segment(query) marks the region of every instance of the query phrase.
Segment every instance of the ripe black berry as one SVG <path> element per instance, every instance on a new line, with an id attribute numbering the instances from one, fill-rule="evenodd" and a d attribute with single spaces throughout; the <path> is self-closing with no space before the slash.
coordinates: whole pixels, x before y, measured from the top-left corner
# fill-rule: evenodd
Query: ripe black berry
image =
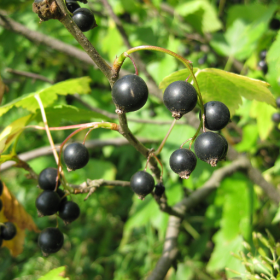
<path id="1" fill-rule="evenodd" d="M 270 21 L 269 27 L 271 28 L 269 29 L 275 30 L 279 30 L 280 28 L 280 21 L 278 19 L 274 18 Z"/>
<path id="2" fill-rule="evenodd" d="M 1 180 L 0 181 L 0 197 L 2 195 L 3 191 L 3 184 Z"/>
<path id="3" fill-rule="evenodd" d="M 78 1 L 72 0 L 66 0 L 66 6 L 68 10 L 72 13 L 79 8 L 80 8 L 80 5 L 76 2 Z"/>
<path id="4" fill-rule="evenodd" d="M 138 110 L 144 106 L 147 100 L 148 96 L 148 89 L 146 84 L 142 78 L 136 75 L 127 75 L 117 80 L 112 89 L 112 96 L 113 100 L 119 112 L 130 112 Z"/>
<path id="5" fill-rule="evenodd" d="M 42 170 L 40 174 L 39 175 L 38 182 L 41 189 L 48 190 L 54 190 L 56 186 L 57 170 L 56 168 L 47 168 L 43 170 Z M 60 181 L 58 181 L 58 186 L 60 185 Z"/>
<path id="6" fill-rule="evenodd" d="M 194 147 L 196 156 L 203 161 L 207 162 L 209 164 L 213 167 L 216 166 L 218 161 L 221 160 L 225 153 L 226 145 L 225 141 L 224 140 L 221 136 L 220 134 L 217 134 L 213 132 L 205 132 L 198 136 L 196 140 L 195 139 Z"/>
<path id="7" fill-rule="evenodd" d="M 0 237 L 4 240 L 11 240 L 15 236 L 17 232 L 16 228 L 14 224 L 10 222 L 5 222 L 0 228 Z"/>
<path id="8" fill-rule="evenodd" d="M 277 97 L 276 100 L 277 107 L 280 108 L 280 97 Z"/>
<path id="9" fill-rule="evenodd" d="M 172 153 L 172 154 L 169 161 L 171 169 L 176 173 L 179 174 L 180 177 L 184 179 L 188 179 L 191 173 L 195 168 L 196 166 L 197 160 L 195 155 L 191 150 L 187 149 L 180 148 Z"/>
<path id="10" fill-rule="evenodd" d="M 59 207 L 59 204 L 61 200 L 57 192 L 56 192 L 48 190 L 44 191 L 37 197 L 36 202 L 36 207 L 38 211 L 39 216 L 53 215 L 54 214 L 58 211 Z"/>
<path id="11" fill-rule="evenodd" d="M 172 83 L 165 89 L 165 90 L 163 98 L 165 106 L 172 112 L 172 116 L 177 119 L 179 119 L 185 114 L 189 112 L 196 106 L 197 100 L 197 93 L 195 89 L 191 84 L 184 81 L 176 81 Z"/>
<path id="12" fill-rule="evenodd" d="M 64 239 L 63 235 L 59 229 L 57 228 L 50 227 L 43 230 L 40 234 L 38 240 L 38 244 L 42 251 L 44 255 L 49 255 L 47 254 L 55 253 L 61 249 L 63 245 Z"/>
<path id="13" fill-rule="evenodd" d="M 268 71 L 268 68 L 267 63 L 263 60 L 262 60 L 258 62 L 258 67 L 265 75 Z"/>
<path id="14" fill-rule="evenodd" d="M 207 129 L 216 131 L 220 130 L 225 127 L 228 123 L 230 119 L 230 112 L 228 108 L 224 103 L 217 101 L 211 101 L 204 104 L 205 124 L 205 126 Z"/>
<path id="15" fill-rule="evenodd" d="M 272 117 L 272 121 L 278 124 L 279 122 L 280 124 L 280 113 L 277 112 L 273 114 Z"/>
<path id="16" fill-rule="evenodd" d="M 78 8 L 78 9 L 74 11 L 72 19 L 74 19 L 73 20 L 82 32 L 85 32 L 90 30 L 97 26 L 94 15 L 89 9 L 85 8 Z"/>
<path id="17" fill-rule="evenodd" d="M 162 182 L 159 183 L 155 185 L 155 190 L 154 192 L 156 196 L 161 197 L 165 191 L 165 188 Z"/>
<path id="18" fill-rule="evenodd" d="M 3 204 L 1 198 L 0 200 L 0 212 L 2 209 Z"/>
<path id="19" fill-rule="evenodd" d="M 67 197 L 65 196 L 65 192 L 61 189 L 57 189 L 57 194 L 59 195 L 60 199 L 61 199 L 60 204 L 65 203 L 67 201 Z"/>
<path id="20" fill-rule="evenodd" d="M 145 171 L 138 171 L 138 172 L 134 174 L 131 178 L 130 183 L 132 189 L 137 195 L 138 193 L 139 198 L 142 199 L 148 194 L 151 193 L 154 188 L 155 184 L 152 175 L 151 175 Z"/>
<path id="21" fill-rule="evenodd" d="M 259 54 L 259 56 L 261 60 L 265 60 L 266 59 L 267 51 L 268 50 L 262 50 Z"/>
<path id="22" fill-rule="evenodd" d="M 220 162 L 222 160 L 226 160 L 226 158 L 228 150 L 228 143 L 226 139 L 220 134 L 219 134 L 222 138 L 224 141 L 225 146 L 223 155 L 219 158 Z"/>
<path id="23" fill-rule="evenodd" d="M 59 211 L 59 217 L 67 224 L 72 222 L 78 218 L 80 214 L 80 209 L 77 203 L 76 203 L 72 201 L 67 201 L 65 202 L 60 204 Z"/>
<path id="24" fill-rule="evenodd" d="M 70 144 L 65 148 L 64 153 L 64 159 L 65 163 L 67 166 L 68 170 L 74 170 L 79 169 L 83 167 L 88 163 L 89 159 L 89 154 L 87 148 L 82 143 L 76 142 L 71 144 Z"/>

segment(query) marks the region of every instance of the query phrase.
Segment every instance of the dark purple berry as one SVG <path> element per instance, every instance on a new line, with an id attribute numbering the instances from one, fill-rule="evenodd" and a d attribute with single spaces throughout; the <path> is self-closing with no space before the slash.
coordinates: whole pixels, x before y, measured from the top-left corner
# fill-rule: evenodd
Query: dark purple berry
<path id="1" fill-rule="evenodd" d="M 261 60 L 265 60 L 266 59 L 267 51 L 268 50 L 262 50 L 259 54 L 259 56 Z"/>
<path id="2" fill-rule="evenodd" d="M 267 63 L 263 60 L 262 60 L 258 62 L 258 67 L 265 75 L 268 71 L 268 68 Z"/>
<path id="3" fill-rule="evenodd" d="M 194 146 L 195 153 L 197 157 L 203 161 L 207 162 L 209 164 L 213 167 L 217 165 L 217 163 L 224 155 L 226 147 L 226 144 L 224 140 L 221 136 L 222 135 L 212 132 L 206 132 L 201 134 L 200 134 L 195 141 Z"/>
<path id="4" fill-rule="evenodd" d="M 89 154 L 87 148 L 82 143 L 76 142 L 71 144 L 70 144 L 65 148 L 64 153 L 64 159 L 65 163 L 67 166 L 68 170 L 72 171 L 78 169 L 83 168 L 88 163 L 89 159 Z"/>
<path id="5" fill-rule="evenodd" d="M 56 186 L 57 170 L 56 168 L 47 168 L 43 170 L 42 170 L 40 174 L 39 173 L 38 183 L 41 189 L 48 190 L 54 190 Z M 58 181 L 58 186 L 60 185 L 60 181 Z"/>
<path id="6" fill-rule="evenodd" d="M 228 108 L 224 103 L 217 101 L 211 101 L 204 104 L 205 124 L 206 129 L 217 131 L 222 129 L 227 125 L 230 120 L 230 112 Z M 201 114 L 200 112 L 200 116 L 201 118 Z"/>
<path id="7" fill-rule="evenodd" d="M 273 114 L 272 117 L 272 121 L 278 124 L 279 122 L 280 124 L 280 113 L 277 112 Z"/>
<path id="8" fill-rule="evenodd" d="M 79 8 L 80 8 L 80 5 L 76 2 L 78 1 L 72 0 L 66 0 L 66 6 L 68 10 L 72 13 Z"/>
<path id="9" fill-rule="evenodd" d="M 195 155 L 191 150 L 187 149 L 180 148 L 172 153 L 172 154 L 169 161 L 171 169 L 176 173 L 182 178 L 184 179 L 188 179 L 191 173 L 195 168 L 196 166 L 197 160 Z"/>
<path id="10" fill-rule="evenodd" d="M 196 106 L 197 100 L 197 93 L 195 89 L 191 84 L 184 81 L 176 81 L 172 83 L 165 89 L 165 90 L 163 98 L 165 106 L 169 109 L 168 110 L 172 112 L 172 116 L 177 119 L 179 119 L 185 114 L 189 112 Z"/>
<path id="11" fill-rule="evenodd" d="M 280 107 L 280 97 L 277 97 L 276 100 L 276 104 L 279 109 Z"/>
<path id="12" fill-rule="evenodd" d="M 46 256 L 52 253 L 56 253 L 58 251 L 62 248 L 64 242 L 64 238 L 63 235 L 59 229 L 57 228 L 50 227 L 43 230 L 40 234 L 38 240 L 38 244 L 42 251 L 45 256 Z"/>
<path id="13" fill-rule="evenodd" d="M 155 185 L 153 177 L 148 173 L 145 171 L 138 171 L 138 172 L 134 174 L 131 178 L 130 183 L 130 185 L 133 191 L 138 195 L 140 199 L 143 199 L 145 196 L 153 191 Z"/>
<path id="14" fill-rule="evenodd" d="M 154 192 L 156 196 L 161 197 L 165 191 L 165 188 L 162 182 L 159 183 L 155 185 L 155 190 Z"/>
<path id="15" fill-rule="evenodd" d="M 9 240 L 13 239 L 17 232 L 16 228 L 14 224 L 10 222 L 5 222 L 0 228 L 0 237 L 4 240 Z"/>
<path id="16" fill-rule="evenodd" d="M 80 209 L 77 203 L 76 203 L 72 201 L 67 201 L 65 202 L 60 204 L 59 211 L 59 217 L 67 224 L 72 222 L 78 218 L 80 214 Z"/>
<path id="17" fill-rule="evenodd" d="M 53 215 L 54 214 L 58 211 L 60 202 L 61 200 L 57 192 L 47 190 L 45 191 L 44 191 L 37 197 L 36 202 L 36 207 L 38 211 L 39 216 Z"/>
<path id="18" fill-rule="evenodd" d="M 3 191 L 3 184 L 1 180 L 0 181 L 0 197 L 2 195 Z"/>
<path id="19" fill-rule="evenodd" d="M 90 30 L 97 26 L 94 15 L 89 9 L 85 8 L 78 8 L 78 9 L 74 11 L 72 19 L 74 19 L 73 20 L 82 32 L 85 32 Z"/>
<path id="20" fill-rule="evenodd" d="M 125 112 L 130 112 L 138 110 L 144 106 L 148 98 L 148 89 L 146 84 L 144 80 L 140 77 L 136 75 L 127 75 L 117 80 L 112 89 L 112 97 L 117 109 L 120 113 Z"/>

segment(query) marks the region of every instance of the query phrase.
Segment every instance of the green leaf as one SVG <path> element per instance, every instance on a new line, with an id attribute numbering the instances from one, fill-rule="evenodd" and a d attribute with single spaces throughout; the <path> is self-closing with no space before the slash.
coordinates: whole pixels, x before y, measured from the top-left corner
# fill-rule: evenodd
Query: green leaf
<path id="1" fill-rule="evenodd" d="M 277 72 L 277 77 L 279 77 L 280 75 L 280 51 L 279 53 L 280 45 L 280 32 L 279 30 L 277 36 L 275 40 L 272 44 L 267 53 L 266 59 L 269 65 L 270 64 L 274 64 L 276 67 L 272 68 L 274 69 L 272 70 Z"/>
<path id="2" fill-rule="evenodd" d="M 272 224 L 275 224 L 279 222 L 280 220 L 280 207 L 278 207 L 277 211 L 272 221 Z"/>
<path id="3" fill-rule="evenodd" d="M 77 94 L 86 94 L 90 92 L 90 88 L 89 84 L 91 80 L 89 77 L 81 77 L 83 78 L 72 79 L 62 82 L 58 83 L 54 85 L 39 91 L 22 96 L 5 105 L 0 108 L 0 117 L 13 107 L 21 107 L 26 109 L 31 112 L 35 112 L 39 107 L 38 103 L 34 96 L 38 94 L 45 108 L 50 105 L 57 99 L 57 95 Z"/>
<path id="4" fill-rule="evenodd" d="M 247 124 L 243 129 L 243 134 L 242 141 L 235 145 L 235 149 L 240 152 L 249 152 L 254 153 L 256 149 L 257 146 L 256 145 L 258 137 L 259 136 L 258 129 L 255 124 Z"/>
<path id="5" fill-rule="evenodd" d="M 65 270 L 65 266 L 64 266 L 57 268 L 53 269 L 43 276 L 38 279 L 39 280 L 58 280 L 69 279 L 68 277 L 66 278 L 62 276 L 58 275 L 63 273 L 64 275 Z"/>

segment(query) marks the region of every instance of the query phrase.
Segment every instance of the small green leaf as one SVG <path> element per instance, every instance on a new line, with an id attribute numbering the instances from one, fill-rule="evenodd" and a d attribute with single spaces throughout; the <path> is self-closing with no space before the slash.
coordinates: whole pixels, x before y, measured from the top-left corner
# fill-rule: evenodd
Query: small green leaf
<path id="1" fill-rule="evenodd" d="M 267 53 L 266 59 L 269 64 L 275 63 L 277 69 L 273 68 L 275 70 L 272 70 L 277 72 L 277 77 L 279 77 L 280 75 L 280 51 L 279 53 L 280 45 L 280 32 L 279 30 L 277 36 L 275 40 L 272 44 Z"/>
<path id="2" fill-rule="evenodd" d="M 69 279 L 68 277 L 66 278 L 62 276 L 58 275 L 65 272 L 65 266 L 61 266 L 63 267 L 56 268 L 50 271 L 46 274 L 38 279 L 39 280 L 58 280 Z"/>
<path id="3" fill-rule="evenodd" d="M 268 241 L 270 244 L 272 248 L 273 246 L 273 249 L 276 245 L 275 240 L 273 236 L 267 228 L 266 231 L 266 232 L 268 236 Z"/>
<path id="4" fill-rule="evenodd" d="M 89 77 L 81 77 L 83 78 L 72 79 L 58 83 L 54 85 L 34 93 L 27 94 L 20 97 L 5 105 L 0 108 L 0 117 L 13 107 L 21 107 L 26 109 L 31 112 L 35 112 L 39 107 L 39 105 L 37 101 L 34 97 L 36 94 L 39 95 L 44 107 L 46 107 L 50 105 L 57 99 L 57 95 L 77 94 L 86 94 L 90 92 L 90 88 L 89 84 L 91 80 Z"/>

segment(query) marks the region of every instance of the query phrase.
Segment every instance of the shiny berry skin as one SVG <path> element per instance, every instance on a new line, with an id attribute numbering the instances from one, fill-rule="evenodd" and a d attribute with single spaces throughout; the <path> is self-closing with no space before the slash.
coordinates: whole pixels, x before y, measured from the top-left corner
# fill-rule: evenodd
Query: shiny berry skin
<path id="1" fill-rule="evenodd" d="M 227 125 L 230 120 L 230 112 L 228 108 L 224 103 L 217 101 L 211 101 L 204 104 L 205 123 L 205 127 L 210 130 L 217 131 L 222 129 Z"/>
<path id="2" fill-rule="evenodd" d="M 65 203 L 67 200 L 67 196 L 65 196 L 65 192 L 61 189 L 57 189 L 57 191 L 56 191 L 60 198 L 61 199 L 60 204 Z"/>
<path id="3" fill-rule="evenodd" d="M 180 148 L 172 153 L 172 154 L 169 161 L 171 169 L 176 173 L 182 178 L 184 179 L 188 179 L 191 173 L 195 168 L 196 166 L 197 160 L 195 155 L 191 150 L 187 149 Z"/>
<path id="4" fill-rule="evenodd" d="M 10 222 L 5 222 L 0 228 L 0 237 L 4 240 L 10 240 L 14 238 L 17 232 L 16 228 L 14 224 Z"/>
<path id="5" fill-rule="evenodd" d="M 136 75 L 127 75 L 117 80 L 113 86 L 112 91 L 112 98 L 117 108 L 116 112 L 125 113 L 139 110 L 141 108 L 144 106 L 148 98 L 148 89 L 146 84 L 144 80 L 140 77 Z"/>
<path id="6" fill-rule="evenodd" d="M 280 97 L 277 97 L 276 100 L 276 104 L 279 109 L 280 107 Z"/>
<path id="7" fill-rule="evenodd" d="M 258 67 L 265 75 L 268 71 L 268 67 L 267 63 L 263 60 L 262 60 L 258 62 Z"/>
<path id="8" fill-rule="evenodd" d="M 261 60 L 265 60 L 266 59 L 267 51 L 268 50 L 262 50 L 259 54 L 259 56 Z"/>
<path id="9" fill-rule="evenodd" d="M 74 19 L 73 20 L 82 32 L 85 32 L 90 30 L 97 26 L 94 15 L 89 9 L 85 8 L 78 8 L 78 9 L 74 11 L 72 19 Z"/>
<path id="10" fill-rule="evenodd" d="M 212 167 L 216 166 L 218 161 L 222 159 L 225 153 L 226 145 L 225 141 L 224 140 L 221 136 L 222 135 L 212 132 L 207 132 L 200 134 L 196 139 L 194 144 L 194 148 L 196 156 L 203 161 L 204 161 L 211 165 Z"/>
<path id="11" fill-rule="evenodd" d="M 80 8 L 80 5 L 76 2 L 78 1 L 72 0 L 66 0 L 66 6 L 68 10 L 72 13 L 79 8 Z"/>
<path id="12" fill-rule="evenodd" d="M 64 153 L 64 159 L 65 163 L 67 166 L 68 170 L 72 170 L 71 171 L 82 168 L 88 163 L 89 159 L 89 154 L 87 149 L 84 144 L 77 142 L 75 142 L 70 144 L 65 148 Z"/>
<path id="13" fill-rule="evenodd" d="M 42 170 L 38 178 L 38 183 L 41 189 L 46 190 L 54 190 L 56 186 L 57 170 L 56 168 L 47 168 L 43 170 Z M 58 181 L 58 186 L 60 185 L 60 181 Z"/>
<path id="14" fill-rule="evenodd" d="M 224 145 L 225 145 L 224 149 L 224 153 L 223 154 L 219 159 L 221 161 L 222 160 L 226 160 L 226 158 L 228 150 L 228 143 L 226 139 L 220 134 L 219 134 L 222 138 L 224 141 Z"/>
<path id="15" fill-rule="evenodd" d="M 3 184 L 1 180 L 0 181 L 0 197 L 2 195 L 3 191 Z"/>
<path id="16" fill-rule="evenodd" d="M 197 100 L 197 93 L 195 89 L 191 84 L 184 81 L 176 81 L 172 83 L 165 89 L 165 90 L 163 98 L 164 103 L 168 110 L 172 112 L 172 116 L 176 119 L 180 119 L 183 115 L 191 111 L 196 106 Z"/>
<path id="17" fill-rule="evenodd" d="M 42 251 L 45 256 L 46 256 L 52 253 L 56 253 L 58 251 L 62 248 L 64 242 L 64 238 L 62 232 L 57 228 L 50 227 L 43 230 L 40 234 L 38 240 L 38 244 Z"/>
<path id="18" fill-rule="evenodd" d="M 57 192 L 52 191 L 48 190 L 44 190 L 37 198 L 35 203 L 38 211 L 39 216 L 53 215 L 54 214 L 58 211 L 60 202 L 61 200 Z"/>
<path id="19" fill-rule="evenodd" d="M 130 181 L 130 185 L 133 191 L 138 195 L 140 199 L 144 199 L 144 197 L 153 191 L 155 185 L 153 177 L 148 173 L 145 171 L 138 171 L 132 176 Z"/>
<path id="20" fill-rule="evenodd" d="M 279 122 L 280 124 L 280 113 L 277 112 L 273 114 L 272 117 L 272 121 L 278 124 Z"/>
<path id="21" fill-rule="evenodd" d="M 155 185 L 155 190 L 154 192 L 156 196 L 161 197 L 165 191 L 165 188 L 162 182 L 159 183 Z"/>
<path id="22" fill-rule="evenodd" d="M 59 217 L 67 224 L 72 222 L 78 218 L 80 214 L 80 209 L 77 203 L 76 203 L 72 201 L 67 201 L 65 202 L 60 204 L 59 211 Z"/>

